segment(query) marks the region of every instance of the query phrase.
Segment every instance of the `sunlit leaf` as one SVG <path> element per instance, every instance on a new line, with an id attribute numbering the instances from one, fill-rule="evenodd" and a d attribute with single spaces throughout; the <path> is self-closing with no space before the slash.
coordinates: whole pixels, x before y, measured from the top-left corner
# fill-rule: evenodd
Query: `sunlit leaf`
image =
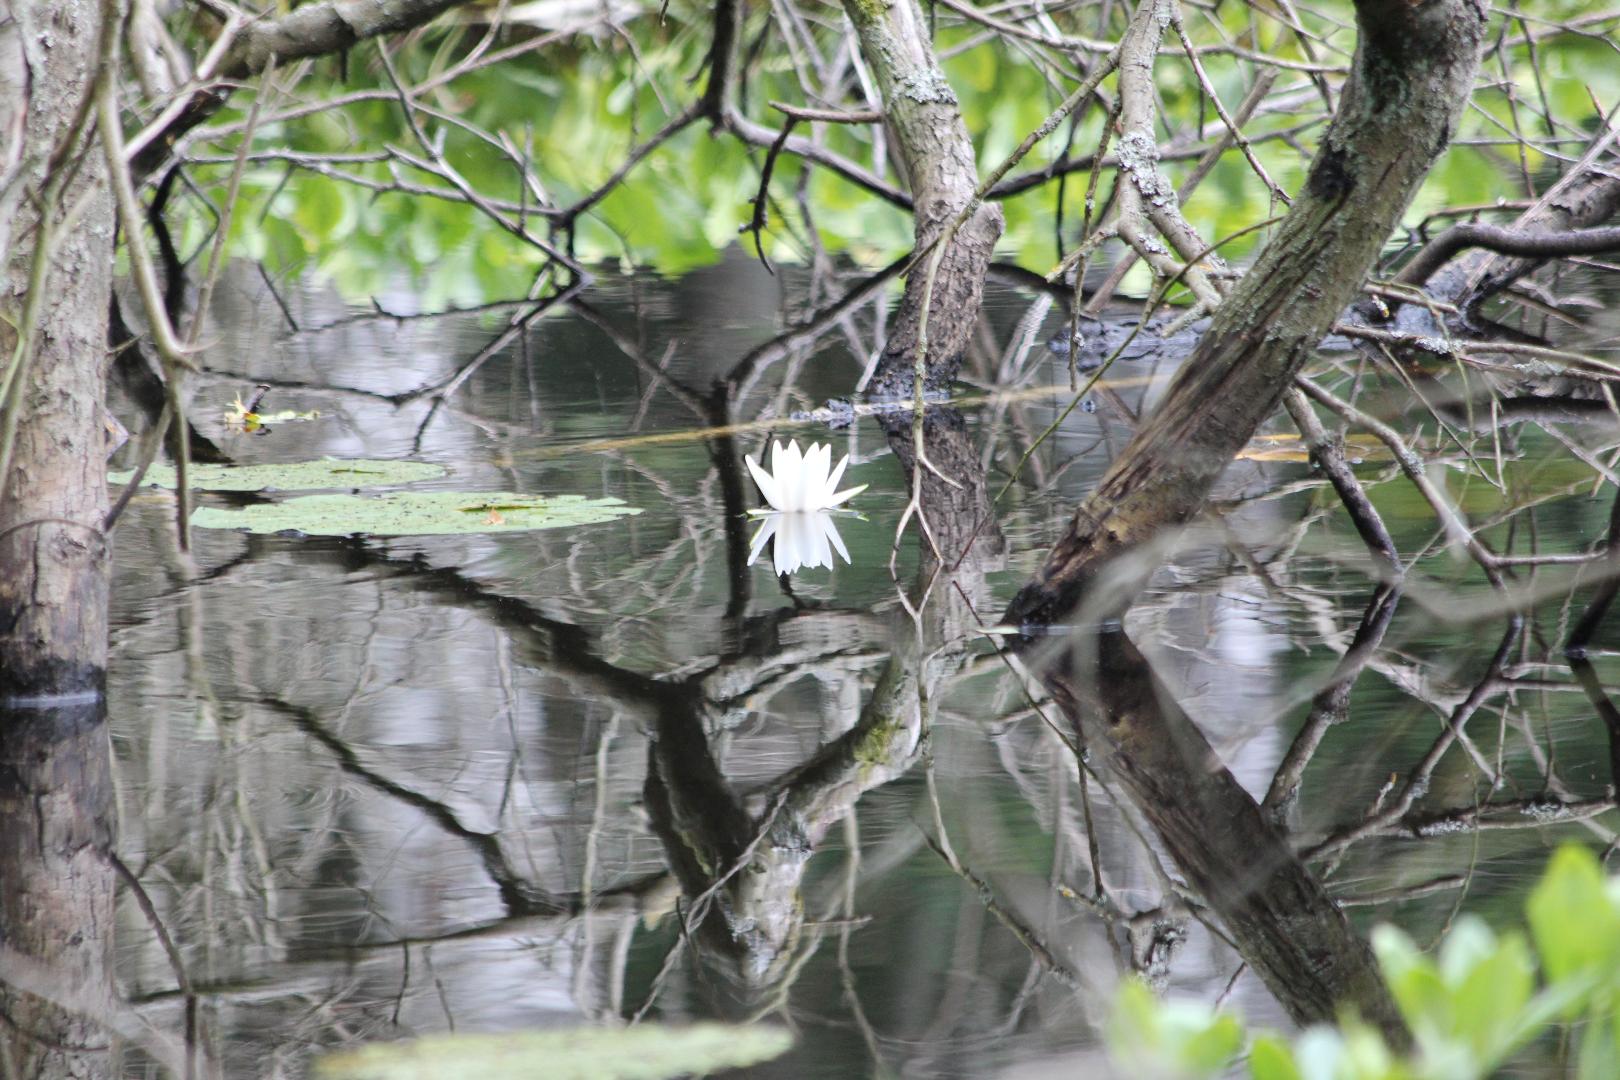
<path id="1" fill-rule="evenodd" d="M 1263 1036 L 1256 1039 L 1251 1049 L 1249 1061 L 1250 1073 L 1254 1080 L 1305 1080 L 1292 1051 L 1287 1045 L 1275 1037 Z"/>
<path id="2" fill-rule="evenodd" d="M 738 1068 L 770 1060 L 790 1049 L 793 1037 L 778 1027 L 706 1024 L 678 1027 L 644 1024 L 626 1028 L 599 1028 L 492 1035 L 451 1035 L 397 1043 L 378 1044 L 327 1056 L 317 1063 L 317 1075 L 335 1080 L 508 1080 L 540 1078 L 547 1080 L 655 1080 Z"/>
<path id="3" fill-rule="evenodd" d="M 269 533 L 289 532 L 310 535 L 344 536 L 359 534 L 378 536 L 433 535 L 515 532 L 588 525 L 642 512 L 613 498 L 591 499 L 576 495 L 544 496 L 497 492 L 482 493 L 405 491 L 372 496 L 348 494 L 313 495 L 233 509 L 203 507 L 192 516 L 193 527 Z"/>
<path id="4" fill-rule="evenodd" d="M 1614 959 L 1620 951 L 1620 914 L 1611 900 L 1595 855 L 1573 843 L 1560 848 L 1553 857 L 1542 880 L 1533 891 L 1526 907 L 1532 934 L 1546 974 L 1552 980 L 1568 979 L 1589 970 L 1614 973 Z"/>
<path id="5" fill-rule="evenodd" d="M 1243 1026 L 1231 1015 L 1219 1014 L 1203 1003 L 1187 1001 L 1160 1002 L 1144 984 L 1134 980 L 1122 986 L 1109 1027 L 1109 1049 L 1121 1062 L 1157 1076 L 1195 1078 L 1217 1076 L 1229 1065 L 1243 1045 Z"/>

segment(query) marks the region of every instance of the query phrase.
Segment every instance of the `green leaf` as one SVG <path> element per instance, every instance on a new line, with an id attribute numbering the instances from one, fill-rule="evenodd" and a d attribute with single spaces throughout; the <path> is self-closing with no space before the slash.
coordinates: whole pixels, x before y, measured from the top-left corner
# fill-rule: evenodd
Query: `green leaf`
<path id="1" fill-rule="evenodd" d="M 1390 925 L 1380 925 L 1372 932 L 1372 945 L 1401 1014 L 1421 1042 L 1443 1040 L 1453 1027 L 1450 994 L 1433 961 L 1421 952 L 1405 933 Z"/>
<path id="2" fill-rule="evenodd" d="M 196 510 L 191 521 L 196 528 L 241 529 L 258 533 L 290 532 L 308 535 L 346 536 L 357 534 L 384 536 L 495 533 L 558 528 L 597 523 L 642 512 L 613 498 L 591 499 L 576 495 L 543 496 L 498 492 L 475 493 L 405 491 L 373 496 L 345 494 L 314 495 L 232 509 L 206 507 Z"/>
<path id="3" fill-rule="evenodd" d="M 1541 882 L 1533 890 L 1526 909 L 1533 937 L 1548 979 L 1555 982 L 1589 972 L 1606 972 L 1612 977 L 1615 973 L 1615 958 L 1620 949 L 1620 914 L 1611 900 L 1597 858 L 1587 849 L 1571 844 L 1557 850 Z"/>
<path id="4" fill-rule="evenodd" d="M 447 469 L 443 465 L 411 461 L 322 459 L 317 461 L 239 466 L 208 464 L 192 465 L 188 477 L 190 487 L 195 490 L 244 491 L 307 490 L 329 488 L 381 487 L 412 483 L 446 475 Z M 143 479 L 143 486 L 176 487 L 175 469 L 169 464 L 153 464 Z M 126 484 L 133 478 L 133 469 L 108 474 L 109 483 Z"/>
<path id="5" fill-rule="evenodd" d="M 493 1035 L 457 1035 L 426 1038 L 402 1043 L 375 1044 L 321 1058 L 316 1067 L 317 1075 L 335 1080 L 501 1080 L 542 1077 L 548 1080 L 654 1080 L 738 1068 L 770 1060 L 789 1050 L 794 1040 L 786 1031 L 774 1027 L 707 1024 L 678 1027 L 643 1024 L 628 1028 L 596 1028 Z"/>
<path id="6" fill-rule="evenodd" d="M 1242 1026 L 1234 1017 L 1218 1014 L 1200 1002 L 1162 1002 L 1137 979 L 1122 985 L 1109 1029 L 1109 1048 L 1120 1061 L 1155 1075 L 1169 1077 L 1212 1077 L 1220 1074 L 1239 1052 L 1244 1038 Z"/>
<path id="7" fill-rule="evenodd" d="M 1263 1036 L 1256 1039 L 1252 1047 L 1249 1060 L 1250 1073 L 1253 1080 L 1305 1080 L 1291 1049 L 1283 1042 L 1273 1036 Z"/>
<path id="8" fill-rule="evenodd" d="M 1616 1062 L 1615 1053 L 1615 1039 L 1611 1038 L 1611 1029 L 1608 1017 L 1599 1013 L 1589 1017 L 1582 1032 L 1578 1057 L 1577 1080 L 1613 1080 Z"/>
<path id="9" fill-rule="evenodd" d="M 1476 1059 L 1486 1071 L 1493 1068 L 1514 1048 L 1521 1035 L 1518 1026 L 1534 989 L 1534 966 L 1526 942 L 1517 934 L 1502 939 L 1488 956 L 1484 956 L 1453 986 L 1452 1013 L 1456 1020 L 1456 1033 L 1472 1047 Z"/>

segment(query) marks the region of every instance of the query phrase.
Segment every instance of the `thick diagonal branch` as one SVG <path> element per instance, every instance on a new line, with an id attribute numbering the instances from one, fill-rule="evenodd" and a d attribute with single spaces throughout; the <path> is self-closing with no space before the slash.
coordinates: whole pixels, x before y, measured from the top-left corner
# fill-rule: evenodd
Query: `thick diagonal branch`
<path id="1" fill-rule="evenodd" d="M 1256 264 L 1230 294 L 1156 409 L 1102 479 L 1032 581 L 1014 599 L 1002 621 L 1028 628 L 1068 621 L 1088 594 L 1098 594 L 1087 614 L 1104 620 L 1119 615 L 1155 563 L 1142 546 L 1199 514 L 1217 477 L 1272 411 L 1313 348 L 1350 300 L 1434 159 L 1444 148 L 1473 86 L 1484 22 L 1483 10 L 1468 0 L 1357 0 L 1361 36 L 1350 79 L 1297 202 Z M 1092 747 L 1106 759 L 1190 880 L 1222 918 L 1244 955 L 1287 1009 L 1302 1022 L 1330 1019 L 1337 1004 L 1349 1002 L 1393 1033 L 1401 1026 L 1365 947 L 1198 730 L 1161 687 L 1128 639 L 1105 621 L 1103 633 L 1076 635 L 1080 647 L 1062 650 L 1041 667 L 1042 677 Z"/>

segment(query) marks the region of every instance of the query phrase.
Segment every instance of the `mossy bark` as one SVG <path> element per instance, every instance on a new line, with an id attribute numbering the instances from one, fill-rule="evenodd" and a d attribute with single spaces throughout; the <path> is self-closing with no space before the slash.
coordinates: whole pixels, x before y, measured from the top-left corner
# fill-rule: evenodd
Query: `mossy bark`
<path id="1" fill-rule="evenodd" d="M 862 54 L 874 74 L 914 203 L 914 233 L 917 251 L 926 250 L 972 200 L 978 181 L 974 151 L 955 96 L 934 55 L 924 17 L 915 0 L 846 0 L 844 6 L 858 33 Z M 1000 207 L 988 205 L 979 207 L 950 239 L 933 284 L 928 323 L 927 366 L 932 384 L 950 381 L 978 316 L 990 256 L 1004 226 Z M 905 293 L 870 389 L 877 395 L 910 396 L 929 260 L 919 261 L 907 279 Z"/>
<path id="2" fill-rule="evenodd" d="M 1151 671 L 1115 622 L 1155 563 L 1141 548 L 1199 513 L 1216 478 L 1271 413 L 1314 347 L 1352 298 L 1418 185 L 1446 144 L 1473 87 L 1485 19 L 1484 9 L 1470 0 L 1358 0 L 1360 38 L 1350 79 L 1300 195 L 1276 236 L 1216 313 L 1212 325 L 1177 373 L 1165 397 L 1082 506 L 1038 573 L 1016 596 L 1001 621 L 1031 629 L 1071 620 L 1084 602 L 1101 631 L 1072 635 L 1071 646 L 1039 657 L 1041 676 L 1093 751 L 1100 754 L 1153 825 L 1172 856 L 1226 925 L 1243 954 L 1296 1020 L 1330 1020 L 1344 1003 L 1400 1038 L 1403 1029 L 1369 955 L 1332 902 Z M 1020 645 L 1033 651 L 1033 634 Z"/>
<path id="3" fill-rule="evenodd" d="M 1035 577 L 1009 606 L 1007 622 L 1047 624 L 1064 620 L 1101 566 L 1199 512 L 1215 479 L 1271 413 L 1310 353 L 1357 293 L 1369 268 L 1448 138 L 1471 92 L 1485 16 L 1468 0 L 1428 0 L 1411 6 L 1399 0 L 1364 0 L 1356 6 L 1363 31 L 1350 79 L 1299 198 L 1260 257 L 1217 311 L 1211 326 L 1178 371 L 1164 400 L 1112 465 Z"/>

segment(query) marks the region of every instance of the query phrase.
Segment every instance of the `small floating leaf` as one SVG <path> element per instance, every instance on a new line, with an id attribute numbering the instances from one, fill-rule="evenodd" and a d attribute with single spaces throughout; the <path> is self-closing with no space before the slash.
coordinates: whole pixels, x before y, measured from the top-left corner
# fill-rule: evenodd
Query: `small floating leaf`
<path id="1" fill-rule="evenodd" d="M 445 476 L 448 470 L 442 465 L 416 461 L 323 459 L 316 461 L 238 466 L 211 464 L 192 465 L 189 477 L 191 489 L 198 490 L 261 491 L 394 486 Z M 175 471 L 169 464 L 154 464 L 146 473 L 142 485 L 172 488 L 176 485 Z M 127 484 L 134 474 L 132 469 L 108 474 L 109 483 Z"/>
<path id="2" fill-rule="evenodd" d="M 192 524 L 196 528 L 243 529 L 258 533 L 294 532 L 311 535 L 345 536 L 355 534 L 383 536 L 495 533 L 557 528 L 591 524 L 642 512 L 613 498 L 591 499 L 576 495 L 543 496 L 508 493 L 428 492 L 404 491 L 372 496 L 345 494 L 311 495 L 235 509 L 204 507 L 193 513 Z"/>
<path id="3" fill-rule="evenodd" d="M 634 1027 L 527 1032 L 503 1035 L 457 1035 L 432 1037 L 401 1043 L 374 1044 L 322 1058 L 316 1073 L 332 1080 L 501 1080 L 544 1076 L 548 1080 L 657 1080 L 743 1067 L 776 1058 L 792 1046 L 792 1036 L 782 1029 L 757 1025 L 739 1026 L 705 1023 L 680 1028 L 645 1023 Z"/>

